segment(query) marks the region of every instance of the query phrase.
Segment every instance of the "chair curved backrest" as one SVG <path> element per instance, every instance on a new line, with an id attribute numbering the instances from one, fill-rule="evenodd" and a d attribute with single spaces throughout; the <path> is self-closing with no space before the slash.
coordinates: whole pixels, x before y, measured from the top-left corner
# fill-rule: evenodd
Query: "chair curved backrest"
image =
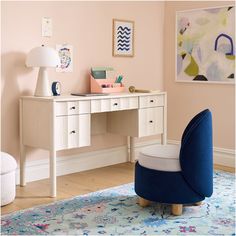
<path id="1" fill-rule="evenodd" d="M 202 196 L 207 197 L 211 196 L 213 191 L 213 155 L 212 132 L 212 119 L 211 112 L 207 109 L 206 109 L 195 116 L 189 123 L 183 133 L 181 143 L 180 156 L 180 160 L 181 172 L 186 181 L 190 186 L 193 190 Z"/>

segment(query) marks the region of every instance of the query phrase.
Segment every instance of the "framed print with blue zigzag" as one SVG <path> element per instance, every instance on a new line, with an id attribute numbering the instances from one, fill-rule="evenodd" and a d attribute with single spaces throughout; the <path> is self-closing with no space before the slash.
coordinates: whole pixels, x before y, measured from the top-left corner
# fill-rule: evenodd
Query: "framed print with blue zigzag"
<path id="1" fill-rule="evenodd" d="M 113 19 L 113 56 L 128 57 L 133 57 L 134 55 L 134 21 L 123 20 Z"/>

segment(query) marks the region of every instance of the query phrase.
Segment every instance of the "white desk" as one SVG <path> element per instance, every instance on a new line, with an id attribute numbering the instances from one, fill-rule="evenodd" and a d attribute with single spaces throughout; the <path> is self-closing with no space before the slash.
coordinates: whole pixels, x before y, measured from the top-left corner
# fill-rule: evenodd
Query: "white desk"
<path id="1" fill-rule="evenodd" d="M 157 93 L 124 93 L 105 96 L 77 97 L 79 96 L 39 97 L 27 96 L 20 98 L 20 182 L 21 186 L 26 186 L 25 175 L 25 164 L 26 160 L 25 153 L 26 146 L 45 149 L 50 152 L 50 170 L 51 192 L 51 197 L 56 197 L 56 151 L 74 148 L 78 148 L 91 145 L 91 115 L 98 113 L 107 112 L 106 123 L 106 128 L 107 132 L 128 136 L 130 139 L 130 155 L 129 160 L 134 161 L 134 137 L 141 137 L 158 134 L 162 134 L 162 143 L 166 143 L 166 136 L 167 130 L 166 126 L 167 116 L 167 96 L 165 92 Z"/>

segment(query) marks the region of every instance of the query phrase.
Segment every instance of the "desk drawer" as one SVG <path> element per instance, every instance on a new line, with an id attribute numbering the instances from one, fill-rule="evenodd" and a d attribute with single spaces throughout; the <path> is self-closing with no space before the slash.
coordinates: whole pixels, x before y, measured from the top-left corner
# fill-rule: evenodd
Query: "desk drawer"
<path id="1" fill-rule="evenodd" d="M 160 106 L 164 106 L 164 95 L 150 95 L 148 96 L 141 96 L 139 99 L 139 107 L 142 108 L 146 108 Z"/>
<path id="2" fill-rule="evenodd" d="M 139 109 L 139 137 L 147 136 L 152 135 L 159 134 L 163 133 L 163 107 L 153 107 L 155 108 L 151 108 Z"/>
<path id="3" fill-rule="evenodd" d="M 137 109 L 138 107 L 138 97 L 127 97 L 125 98 L 118 98 L 104 99 L 92 100 L 91 103 L 91 113 L 107 112 L 112 111 L 126 110 L 133 109 Z"/>
<path id="4" fill-rule="evenodd" d="M 138 109 L 138 97 L 133 97 L 129 98 L 123 98 L 111 99 L 111 111 L 127 110 L 134 109 Z"/>
<path id="5" fill-rule="evenodd" d="M 110 106 L 111 100 L 109 99 L 100 99 L 96 100 L 92 100 L 91 103 L 91 113 L 95 113 L 106 112 L 110 111 Z"/>
<path id="6" fill-rule="evenodd" d="M 120 102 L 120 98 L 115 98 L 117 99 L 111 99 L 110 110 L 111 111 L 116 111 L 120 110 L 120 104 L 121 106 Z"/>
<path id="7" fill-rule="evenodd" d="M 90 113 L 90 101 L 71 101 L 69 102 L 56 102 L 56 105 L 55 110 L 56 116 L 70 115 L 85 114 Z"/>
<path id="8" fill-rule="evenodd" d="M 138 97 L 132 97 L 128 98 L 120 98 L 120 110 L 133 109 L 138 109 Z"/>
<path id="9" fill-rule="evenodd" d="M 76 148 L 90 145 L 90 114 L 82 114 L 84 115 L 80 115 L 62 116 L 56 117 L 56 133 L 55 137 L 56 141 L 56 149 L 59 150 L 72 148 Z"/>

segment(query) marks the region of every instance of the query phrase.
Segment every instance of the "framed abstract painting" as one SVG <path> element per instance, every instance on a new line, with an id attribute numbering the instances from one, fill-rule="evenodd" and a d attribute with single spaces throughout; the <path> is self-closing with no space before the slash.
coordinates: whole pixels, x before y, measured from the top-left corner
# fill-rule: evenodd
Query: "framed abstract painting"
<path id="1" fill-rule="evenodd" d="M 134 21 L 123 20 L 113 19 L 113 56 L 128 57 L 133 57 L 134 55 Z"/>
<path id="2" fill-rule="evenodd" d="M 229 84 L 234 84 L 235 80 L 235 10 L 233 6 L 225 6 L 214 8 L 200 9 L 176 12 L 176 82 L 183 82 L 222 83 Z"/>

